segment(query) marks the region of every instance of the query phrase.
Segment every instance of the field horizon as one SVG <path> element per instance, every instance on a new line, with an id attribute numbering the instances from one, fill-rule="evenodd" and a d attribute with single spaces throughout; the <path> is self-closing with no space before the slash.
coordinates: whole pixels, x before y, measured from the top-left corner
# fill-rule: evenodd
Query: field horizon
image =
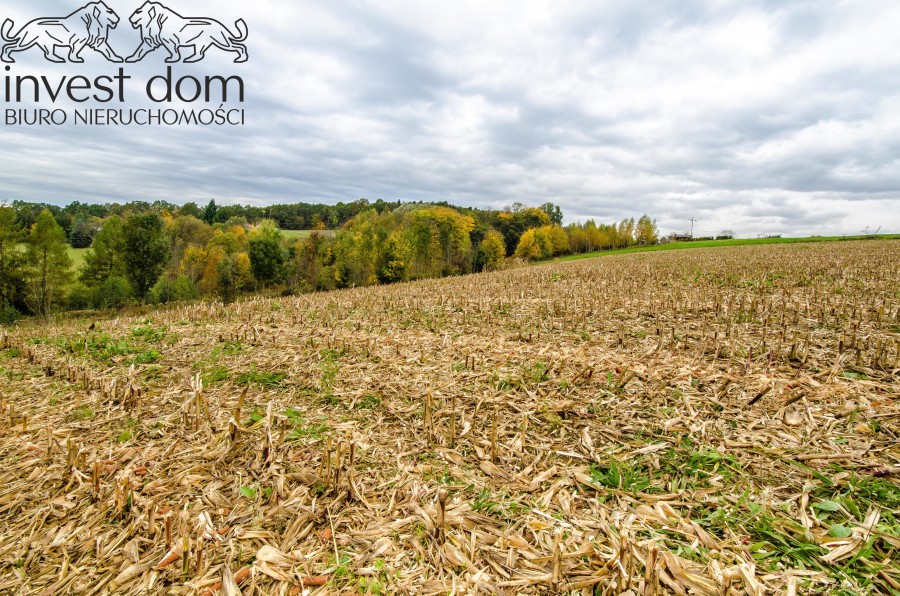
<path id="1" fill-rule="evenodd" d="M 548 260 L 531 262 L 530 266 L 624 254 L 660 251 L 738 246 L 850 241 L 869 240 L 891 240 L 900 239 L 900 234 L 878 234 L 876 235 L 822 236 L 736 239 L 705 241 L 665 242 L 649 246 L 640 246 L 568 255 Z M 336 230 L 280 230 L 286 240 L 306 239 L 315 231 L 327 237 L 334 237 Z M 76 273 L 84 263 L 85 254 L 90 248 L 75 249 L 69 245 L 67 251 L 72 261 L 72 272 Z M 83 316 L 83 313 L 73 313 L 72 316 Z"/>

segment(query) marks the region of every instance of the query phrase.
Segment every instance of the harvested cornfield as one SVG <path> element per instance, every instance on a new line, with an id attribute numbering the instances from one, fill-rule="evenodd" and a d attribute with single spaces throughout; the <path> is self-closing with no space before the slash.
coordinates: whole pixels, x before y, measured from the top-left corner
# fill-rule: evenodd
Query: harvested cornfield
<path id="1" fill-rule="evenodd" d="M 874 594 L 900 591 L 900 446 L 900 241 L 859 242 L 757 246 L 624 255 L 441 280 L 224 305 L 183 305 L 139 316 L 27 326 L 0 335 L 0 537 L 0 591 L 22 594 L 350 594 Z"/>

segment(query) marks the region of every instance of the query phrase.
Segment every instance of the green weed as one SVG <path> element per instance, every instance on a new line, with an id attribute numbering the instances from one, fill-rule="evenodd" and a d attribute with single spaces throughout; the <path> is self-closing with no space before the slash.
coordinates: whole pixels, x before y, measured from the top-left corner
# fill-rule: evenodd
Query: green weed
<path id="1" fill-rule="evenodd" d="M 287 375 L 283 373 L 270 371 L 259 371 L 254 363 L 249 371 L 239 374 L 235 381 L 237 385 L 257 384 L 269 387 L 278 387 L 282 385 Z"/>
<path id="2" fill-rule="evenodd" d="M 332 349 L 320 351 L 321 361 L 321 367 L 322 371 L 321 376 L 319 390 L 323 398 L 327 403 L 335 402 L 333 393 L 335 380 L 340 369 L 338 360 L 344 352 Z"/>
<path id="3" fill-rule="evenodd" d="M 653 485 L 652 480 L 645 472 L 624 462 L 619 462 L 615 460 L 611 460 L 605 465 L 591 464 L 590 473 L 592 481 L 608 488 L 637 492 L 643 492 Z"/>
<path id="4" fill-rule="evenodd" d="M 201 379 L 205 386 L 211 386 L 229 380 L 230 374 L 227 368 L 223 366 L 216 366 L 201 374 Z"/>
<path id="5" fill-rule="evenodd" d="M 258 407 L 254 407 L 247 420 L 245 423 L 245 426 L 252 426 L 262 420 L 265 415 L 264 411 Z"/>
<path id="6" fill-rule="evenodd" d="M 302 413 L 292 408 L 285 411 L 285 415 L 293 426 L 286 439 L 293 441 L 299 440 L 305 438 L 311 438 L 320 439 L 331 429 L 326 425 L 313 423 L 307 424 Z"/>
<path id="7" fill-rule="evenodd" d="M 160 360 L 163 356 L 153 348 L 144 352 L 139 353 L 135 356 L 133 360 L 135 364 L 148 364 L 156 362 Z"/>
<path id="8" fill-rule="evenodd" d="M 84 421 L 91 420 L 95 417 L 95 413 L 91 407 L 85 406 L 80 407 L 76 408 L 70 413 L 69 418 L 74 421 Z"/>
<path id="9" fill-rule="evenodd" d="M 0 367 L 0 377 L 5 377 L 11 381 L 22 381 L 25 377 L 24 373 L 16 372 Z"/>
<path id="10" fill-rule="evenodd" d="M 244 352 L 243 348 L 240 342 L 227 341 L 222 345 L 214 348 L 211 354 L 211 361 L 217 361 L 219 356 L 222 355 L 231 356 L 238 355 Z"/>
<path id="11" fill-rule="evenodd" d="M 510 521 L 516 518 L 530 508 L 518 500 L 510 496 L 505 492 L 499 492 L 495 493 L 488 488 L 482 488 L 475 494 L 471 505 L 472 509 L 478 512 L 505 520 Z"/>
<path id="12" fill-rule="evenodd" d="M 369 409 L 373 410 L 377 408 L 381 405 L 382 400 L 380 396 L 370 394 L 365 396 L 357 403 L 356 408 L 359 409 Z"/>
<path id="13" fill-rule="evenodd" d="M 167 334 L 166 328 L 142 327 L 137 327 L 132 333 L 132 337 L 140 338 L 147 342 L 156 342 L 165 338 Z"/>

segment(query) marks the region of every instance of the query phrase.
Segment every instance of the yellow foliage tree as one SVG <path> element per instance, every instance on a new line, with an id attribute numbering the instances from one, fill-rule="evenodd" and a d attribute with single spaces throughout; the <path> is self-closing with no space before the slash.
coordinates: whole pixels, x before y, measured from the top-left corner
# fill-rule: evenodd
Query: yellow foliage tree
<path id="1" fill-rule="evenodd" d="M 645 245 L 656 244 L 658 241 L 658 229 L 655 220 L 651 220 L 645 213 L 638 221 L 636 225 L 636 243 Z"/>
<path id="2" fill-rule="evenodd" d="M 218 290 L 219 280 L 218 268 L 219 262 L 223 260 L 226 255 L 224 250 L 220 247 L 214 247 L 209 250 L 199 287 L 202 293 L 208 295 L 216 294 Z"/>
<path id="3" fill-rule="evenodd" d="M 502 234 L 496 230 L 492 229 L 486 233 L 479 246 L 479 257 L 483 271 L 492 271 L 498 269 L 502 263 L 506 255 L 506 248 Z"/>
<path id="4" fill-rule="evenodd" d="M 514 254 L 517 257 L 530 261 L 539 258 L 541 254 L 541 249 L 536 240 L 535 229 L 529 229 L 522 234 Z"/>
<path id="5" fill-rule="evenodd" d="M 233 226 L 227 231 L 235 240 L 237 246 L 241 249 L 246 249 L 248 240 L 247 230 L 242 226 Z"/>
<path id="6" fill-rule="evenodd" d="M 252 287 L 255 281 L 252 273 L 250 260 L 247 252 L 241 252 L 234 256 L 234 268 L 236 276 L 236 285 L 239 290 L 245 288 Z"/>
<path id="7" fill-rule="evenodd" d="M 193 281 L 196 282 L 200 279 L 204 272 L 208 255 L 207 249 L 196 246 L 189 246 L 185 249 L 180 266 L 180 272 Z"/>

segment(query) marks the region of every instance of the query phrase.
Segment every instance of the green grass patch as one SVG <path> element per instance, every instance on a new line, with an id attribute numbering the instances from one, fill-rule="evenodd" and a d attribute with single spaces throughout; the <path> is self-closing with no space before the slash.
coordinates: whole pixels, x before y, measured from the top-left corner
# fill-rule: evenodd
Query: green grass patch
<path id="1" fill-rule="evenodd" d="M 208 370 L 201 374 L 201 379 L 205 386 L 209 386 L 224 382 L 230 378 L 230 374 L 227 368 L 223 366 L 217 366 Z"/>
<path id="2" fill-rule="evenodd" d="M 363 397 L 356 405 L 356 409 L 368 409 L 372 410 L 377 409 L 380 405 L 382 400 L 380 396 L 370 394 Z"/>
<path id="3" fill-rule="evenodd" d="M 318 389 L 323 400 L 328 404 L 333 405 L 337 405 L 337 401 L 334 396 L 334 386 L 337 375 L 340 370 L 339 358 L 344 355 L 343 351 L 332 349 L 320 350 L 321 364 L 321 375 L 319 387 Z"/>
<path id="4" fill-rule="evenodd" d="M 67 251 L 69 256 L 72 261 L 72 269 L 77 272 L 81 267 L 84 263 L 85 252 L 90 249 L 86 248 L 77 249 L 67 245 Z"/>
<path id="5" fill-rule="evenodd" d="M 683 242 L 673 242 L 648 246 L 637 246 L 619 249 L 564 256 L 550 261 L 534 262 L 535 265 L 548 262 L 576 260 L 611 255 L 674 250 L 736 246 L 806 243 L 865 240 L 893 240 L 900 239 L 900 234 L 882 234 L 878 235 L 832 236 L 820 236 L 789 238 L 756 238 Z"/>
<path id="6" fill-rule="evenodd" d="M 842 477 L 844 470 L 835 464 L 824 474 L 818 473 L 814 475 L 819 481 L 809 485 L 811 514 L 824 524 L 830 537 L 837 539 L 851 537 L 854 528 L 860 526 L 873 508 L 880 509 L 880 521 L 856 554 L 837 565 L 826 564 L 820 558 L 829 551 L 807 535 L 807 531 L 798 520 L 795 502 L 756 502 L 751 497 L 751 484 L 732 470 L 735 479 L 730 486 L 737 488 L 744 479 L 744 495 L 735 502 L 722 498 L 715 502 L 691 506 L 691 519 L 720 540 L 727 536 L 743 538 L 749 552 L 761 570 L 774 573 L 787 569 L 804 569 L 822 571 L 836 583 L 829 592 L 834 594 L 893 593 L 891 587 L 878 573 L 897 556 L 896 541 L 900 541 L 900 485 L 891 478 L 879 478 L 867 473 L 855 473 Z M 724 477 L 733 464 L 728 456 L 707 451 L 697 451 L 680 462 L 661 457 L 662 468 L 679 469 L 688 473 L 717 472 Z M 695 559 L 702 563 L 708 562 L 706 553 L 694 552 Z M 672 547 L 676 549 L 681 544 L 679 536 L 672 534 Z M 837 482 L 831 481 L 834 477 L 843 478 Z"/>
<path id="7" fill-rule="evenodd" d="M 270 487 L 266 487 L 260 488 L 259 485 L 246 485 L 239 488 L 241 496 L 249 500 L 255 500 L 258 494 L 264 499 L 268 499 L 274 490 Z"/>
<path id="8" fill-rule="evenodd" d="M 305 239 L 310 237 L 314 230 L 279 230 L 284 238 L 290 240 Z M 315 230 L 324 237 L 334 237 L 336 234 L 336 230 Z"/>
<path id="9" fill-rule="evenodd" d="M 137 347 L 122 339 L 114 338 L 105 333 L 91 333 L 93 334 L 59 338 L 55 341 L 56 345 L 68 353 L 108 363 L 116 359 L 131 355 L 139 351 Z"/>
<path id="10" fill-rule="evenodd" d="M 160 341 L 166 337 L 168 331 L 164 328 L 146 327 L 137 327 L 132 333 L 133 337 L 142 339 L 143 341 L 150 342 L 156 342 Z"/>
<path id="11" fill-rule="evenodd" d="M 133 359 L 134 363 L 139 364 L 150 364 L 158 361 L 162 359 L 163 355 L 153 349 L 152 349 L 136 354 Z"/>
<path id="12" fill-rule="evenodd" d="M 5 378 L 11 381 L 19 381 L 23 380 L 25 376 L 24 373 L 18 372 L 13 371 L 2 367 L 0 367 L 0 378 Z"/>
<path id="13" fill-rule="evenodd" d="M 21 351 L 17 348 L 14 348 L 7 350 L 0 355 L 0 359 L 5 360 L 16 358 L 21 356 Z"/>
<path id="14" fill-rule="evenodd" d="M 91 407 L 85 406 L 80 407 L 76 408 L 69 414 L 68 419 L 74 421 L 84 421 L 91 420 L 95 417 L 95 413 Z"/>
<path id="15" fill-rule="evenodd" d="M 93 332 L 48 340 L 41 339 L 41 343 L 49 343 L 55 345 L 66 353 L 89 359 L 109 365 L 113 363 L 124 364 L 152 364 L 163 359 L 162 353 L 145 345 L 144 339 L 149 337 L 158 342 L 164 335 L 160 335 L 159 330 L 140 329 L 135 331 L 138 335 L 132 335 L 126 339 L 113 337 L 104 332 Z"/>
<path id="16" fill-rule="evenodd" d="M 270 371 L 259 371 L 254 363 L 251 369 L 240 374 L 235 380 L 236 384 L 241 385 L 256 384 L 271 387 L 277 387 L 282 386 L 287 376 L 285 373 Z"/>
<path id="17" fill-rule="evenodd" d="M 211 355 L 214 360 L 218 358 L 221 355 L 232 356 L 241 354 L 244 350 L 240 342 L 234 341 L 227 341 L 222 345 L 214 348 Z"/>

